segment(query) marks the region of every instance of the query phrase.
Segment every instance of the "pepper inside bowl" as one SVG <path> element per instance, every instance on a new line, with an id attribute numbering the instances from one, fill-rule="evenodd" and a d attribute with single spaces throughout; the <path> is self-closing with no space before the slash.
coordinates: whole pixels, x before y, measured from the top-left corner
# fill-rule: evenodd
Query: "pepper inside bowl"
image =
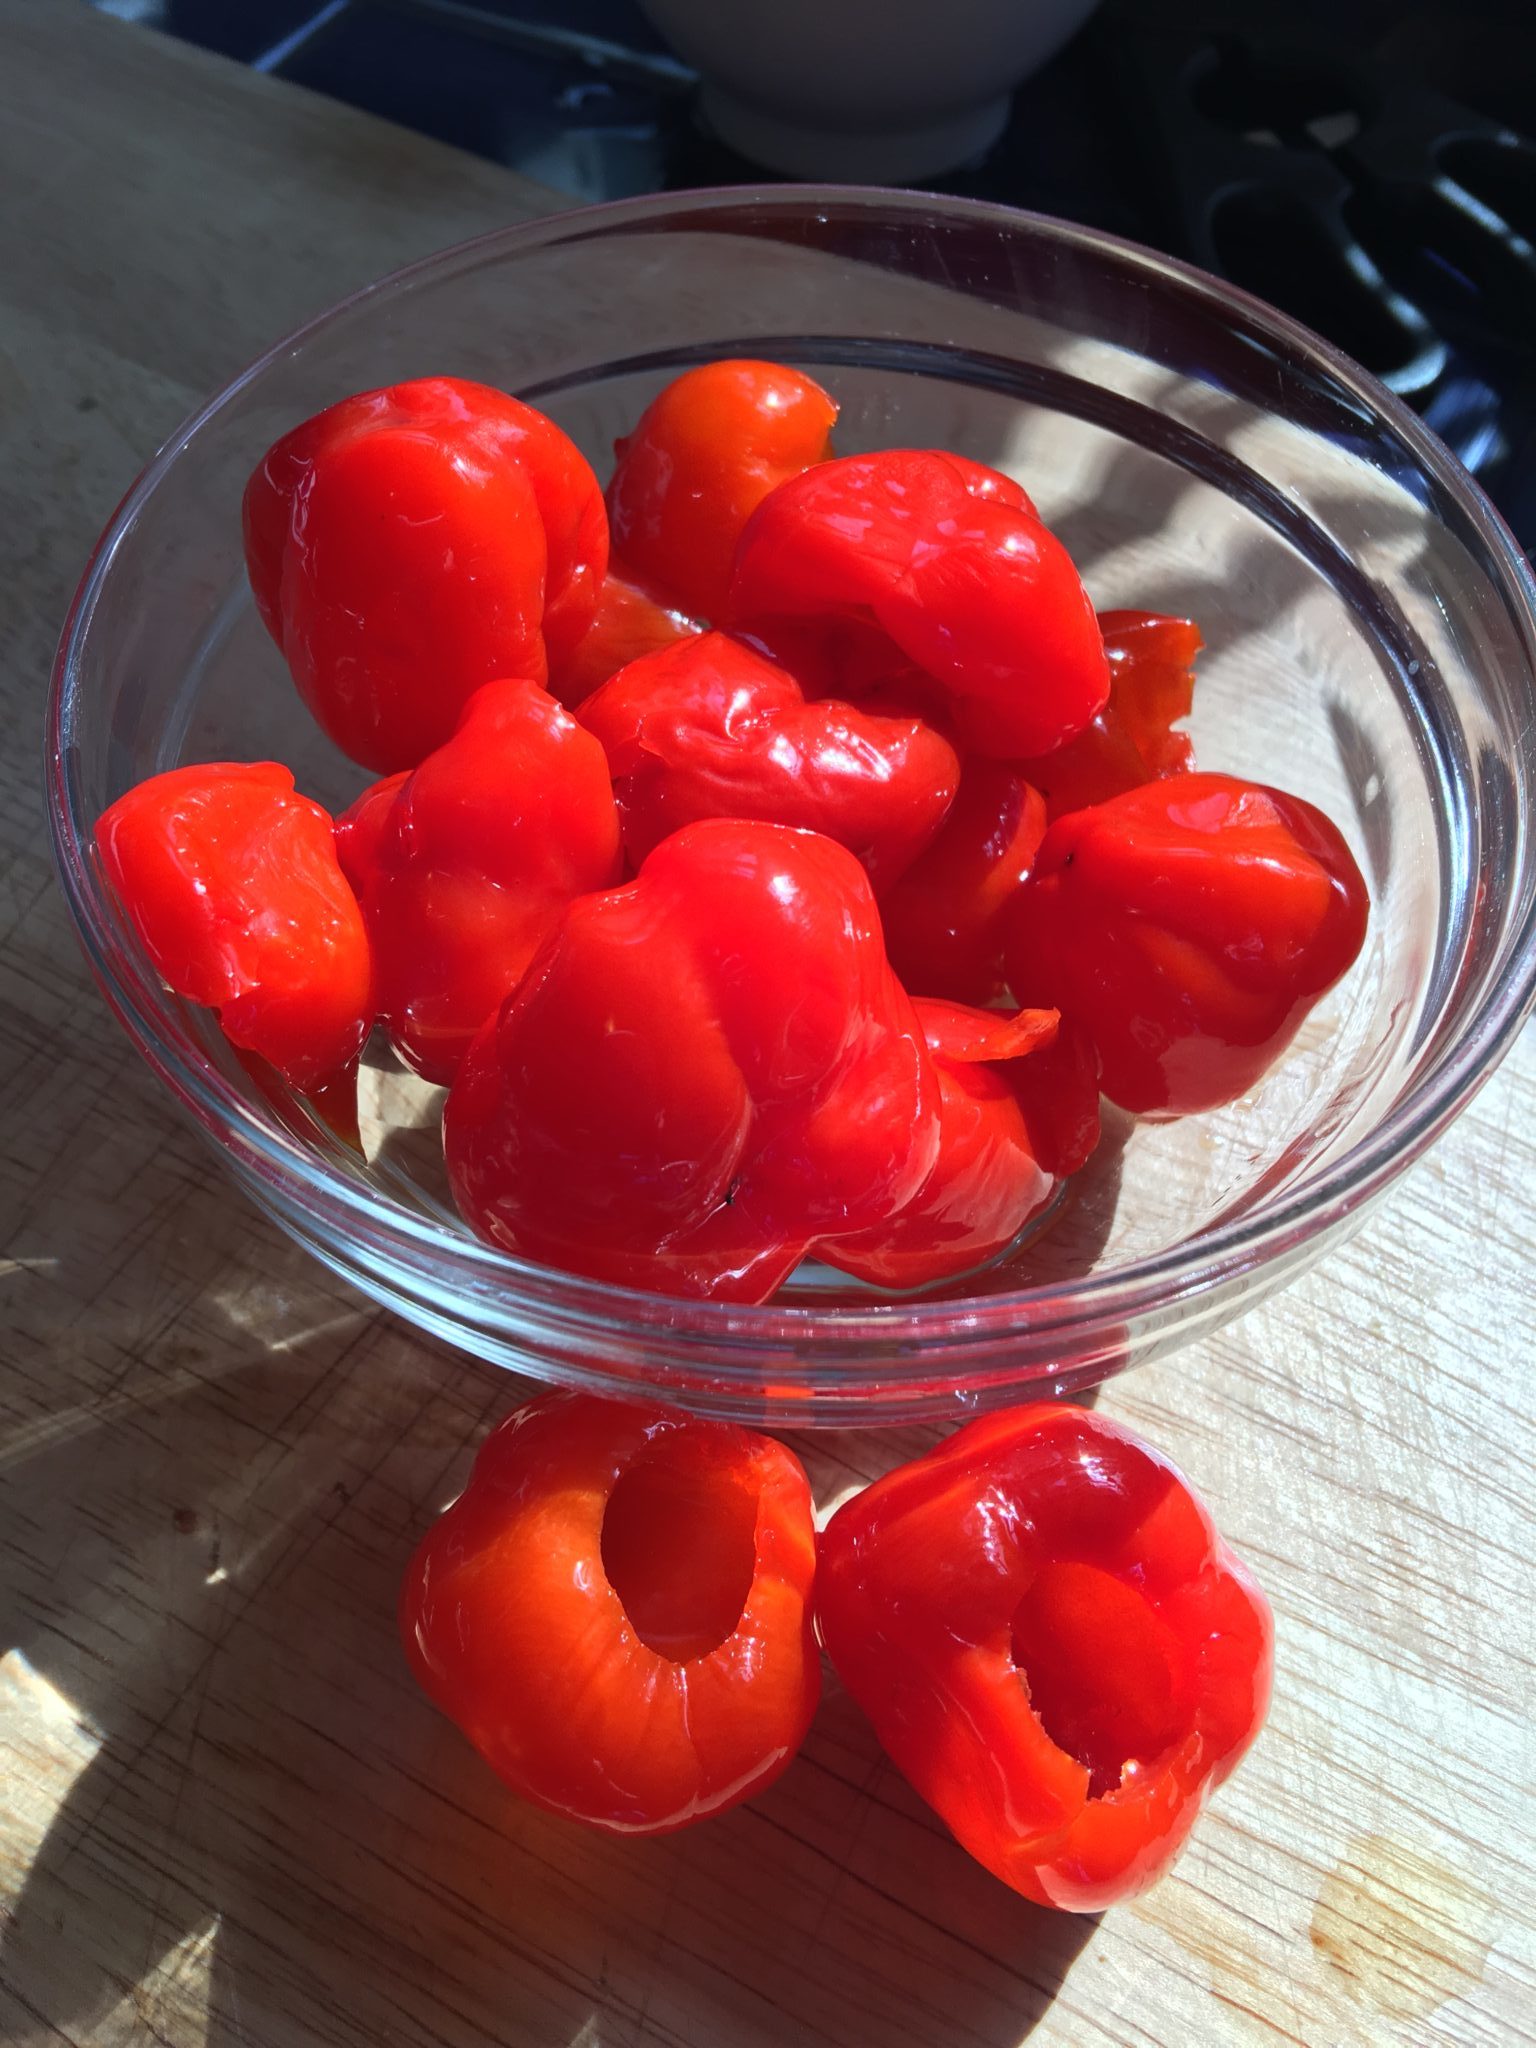
<path id="1" fill-rule="evenodd" d="M 50 808 L 62 878 L 93 969 L 126 1028 L 256 1201 L 321 1258 L 378 1299 L 469 1350 L 550 1379 L 661 1394 L 722 1415 L 833 1423 L 947 1414 L 1093 1379 L 1190 1338 L 1277 1287 L 1355 1222 L 1486 1078 L 1530 1005 L 1536 972 L 1536 859 L 1529 830 L 1536 722 L 1536 589 L 1508 534 L 1448 453 L 1366 375 L 1287 319 L 1209 279 L 1107 237 L 988 206 L 914 195 L 785 189 L 648 199 L 509 230 L 437 257 L 350 300 L 268 354 L 174 437 L 139 480 L 96 549 L 63 637 L 49 717 Z M 333 811 L 365 780 L 311 725 L 255 613 L 242 562 L 238 505 L 251 466 L 284 430 L 350 391 L 447 373 L 512 389 L 565 427 L 601 472 L 649 399 L 686 365 L 749 354 L 811 372 L 839 401 L 838 450 L 937 446 L 1016 475 L 1077 562 L 1095 604 L 1193 616 L 1206 638 L 1192 728 L 1200 768 L 1250 774 L 1307 796 L 1342 828 L 1370 886 L 1373 913 L 1363 955 L 1252 1094 L 1212 1114 L 1160 1123 L 1117 1119 L 1055 1218 L 998 1264 L 923 1298 L 889 1297 L 809 1265 L 764 1307 L 681 1301 L 599 1283 L 506 1256 L 474 1241 L 448 1203 L 435 1131 L 442 1097 L 377 1053 L 364 1065 L 361 1152 L 336 1137 L 310 1107 L 245 1068 L 208 1018 L 168 994 L 116 908 L 90 845 L 95 819 L 134 782 L 185 761 L 280 759 Z"/>

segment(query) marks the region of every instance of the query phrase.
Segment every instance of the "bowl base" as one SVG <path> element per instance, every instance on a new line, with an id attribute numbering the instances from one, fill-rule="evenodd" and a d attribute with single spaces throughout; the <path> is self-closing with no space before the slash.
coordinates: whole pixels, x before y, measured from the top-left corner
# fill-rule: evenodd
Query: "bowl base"
<path id="1" fill-rule="evenodd" d="M 861 133 L 842 126 L 820 127 L 784 118 L 747 102 L 714 83 L 705 83 L 700 94 L 700 110 L 713 132 L 732 149 L 771 170 L 787 175 L 840 182 L 909 182 L 952 169 L 985 152 L 999 138 L 1009 119 L 1011 100 L 1006 93 L 937 121 Z"/>

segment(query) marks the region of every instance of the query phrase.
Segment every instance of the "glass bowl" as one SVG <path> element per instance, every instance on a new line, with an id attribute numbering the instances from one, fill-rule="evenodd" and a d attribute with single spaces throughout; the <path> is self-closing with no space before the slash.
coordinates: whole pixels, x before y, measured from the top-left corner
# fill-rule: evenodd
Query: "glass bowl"
<path id="1" fill-rule="evenodd" d="M 468 1351 L 552 1381 L 659 1394 L 714 1413 L 803 1425 L 940 1417 L 1094 1380 L 1189 1340 L 1276 1289 L 1352 1227 L 1486 1079 L 1530 1005 L 1536 968 L 1536 870 L 1530 828 L 1536 761 L 1536 587 L 1508 532 L 1446 450 L 1370 377 L 1289 319 L 1209 277 L 1109 237 L 992 205 L 871 190 L 781 188 L 648 198 L 515 227 L 443 253 L 353 297 L 271 350 L 174 436 L 139 479 L 95 549 L 65 629 L 51 695 L 47 770 L 57 862 L 91 967 L 128 1032 L 258 1205 L 361 1290 Z M 771 1304 L 751 1309 L 646 1296 L 509 1259 L 474 1242 L 447 1204 L 435 1131 L 439 1099 L 372 1052 L 364 1076 L 364 1155 L 348 1149 L 295 1098 L 247 1073 L 206 1018 L 166 993 L 114 909 L 91 851 L 92 821 L 129 784 L 182 761 L 277 756 L 325 803 L 340 808 L 366 780 L 314 731 L 255 616 L 243 574 L 237 509 L 246 473 L 279 432 L 345 393 L 418 375 L 451 372 L 505 386 L 553 414 L 601 470 L 648 398 L 682 366 L 735 353 L 781 358 L 815 373 L 841 401 L 840 448 L 937 444 L 1015 471 L 1069 547 L 1097 604 L 1193 614 L 1206 635 L 1192 725 L 1199 762 L 1292 788 L 1324 806 L 1347 834 L 1373 891 L 1364 955 L 1254 1095 L 1216 1115 L 1158 1125 L 1117 1119 L 1050 1228 L 986 1271 L 923 1298 L 884 1298 L 808 1268 Z"/>

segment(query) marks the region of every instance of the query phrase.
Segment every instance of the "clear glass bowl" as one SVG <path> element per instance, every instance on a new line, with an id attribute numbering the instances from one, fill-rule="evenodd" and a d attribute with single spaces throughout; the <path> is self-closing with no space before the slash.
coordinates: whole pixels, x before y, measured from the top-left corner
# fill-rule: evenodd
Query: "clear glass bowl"
<path id="1" fill-rule="evenodd" d="M 93 554 L 64 633 L 51 696 L 47 769 L 58 864 L 90 964 L 126 1029 L 259 1206 L 362 1290 L 467 1350 L 551 1380 L 656 1392 L 723 1415 L 829 1425 L 949 1414 L 1091 1380 L 1186 1341 L 1281 1285 L 1352 1226 L 1485 1080 L 1530 1006 L 1536 967 L 1536 870 L 1530 828 L 1536 761 L 1536 587 L 1508 532 L 1446 450 L 1366 374 L 1283 316 L 1206 276 L 1105 236 L 990 205 L 882 192 L 780 188 L 648 198 L 513 228 L 452 250 L 357 295 L 269 352 L 173 437 L 136 483 Z M 93 820 L 130 783 L 184 760 L 277 756 L 322 800 L 339 808 L 365 780 L 315 733 L 255 617 L 242 570 L 237 506 L 247 471 L 281 430 L 349 391 L 433 372 L 505 385 L 551 412 L 601 469 L 650 394 L 681 367 L 727 353 L 784 358 L 824 379 L 841 402 L 840 448 L 939 444 L 1017 472 L 1075 556 L 1096 603 L 1193 614 L 1207 637 L 1192 722 L 1199 761 L 1293 788 L 1325 806 L 1350 838 L 1373 892 L 1365 955 L 1253 1097 L 1214 1116 L 1161 1125 L 1116 1121 L 1050 1229 L 985 1273 L 926 1298 L 885 1299 L 813 1270 L 755 1310 L 650 1297 L 511 1260 L 472 1241 L 445 1201 L 432 1095 L 377 1055 L 365 1076 L 365 1160 L 243 1070 L 206 1018 L 166 994 L 114 910 L 89 847 Z"/>

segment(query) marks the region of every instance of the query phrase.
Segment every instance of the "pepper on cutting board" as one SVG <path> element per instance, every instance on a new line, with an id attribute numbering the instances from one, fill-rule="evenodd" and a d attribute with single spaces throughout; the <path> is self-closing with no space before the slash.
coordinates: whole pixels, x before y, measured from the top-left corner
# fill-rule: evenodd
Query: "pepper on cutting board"
<path id="1" fill-rule="evenodd" d="M 620 1835 L 665 1833 L 724 1811 L 765 1788 L 796 1755 L 820 1695 L 820 1668 L 810 1618 L 816 1543 L 805 1471 L 784 1445 L 736 1426 L 657 1407 L 558 1391 L 533 1400 L 501 1424 L 481 1446 L 465 1493 L 428 1531 L 405 1573 L 398 1616 L 408 1659 L 421 1684 L 516 1793 L 553 1812 Z"/>
<path id="2" fill-rule="evenodd" d="M 1175 1468 L 1117 1424 L 1073 1406 L 1045 1402 L 974 1422 L 925 1457 L 894 1470 L 839 1508 L 821 1537 L 816 1587 L 817 1624 L 829 1657 L 895 1763 L 973 1856 L 1012 1888 L 1043 1904 L 1093 1913 L 1151 1884 L 1177 1856 L 1207 1796 L 1234 1768 L 1262 1725 L 1271 1683 L 1273 1627 L 1266 1600 Z"/>

